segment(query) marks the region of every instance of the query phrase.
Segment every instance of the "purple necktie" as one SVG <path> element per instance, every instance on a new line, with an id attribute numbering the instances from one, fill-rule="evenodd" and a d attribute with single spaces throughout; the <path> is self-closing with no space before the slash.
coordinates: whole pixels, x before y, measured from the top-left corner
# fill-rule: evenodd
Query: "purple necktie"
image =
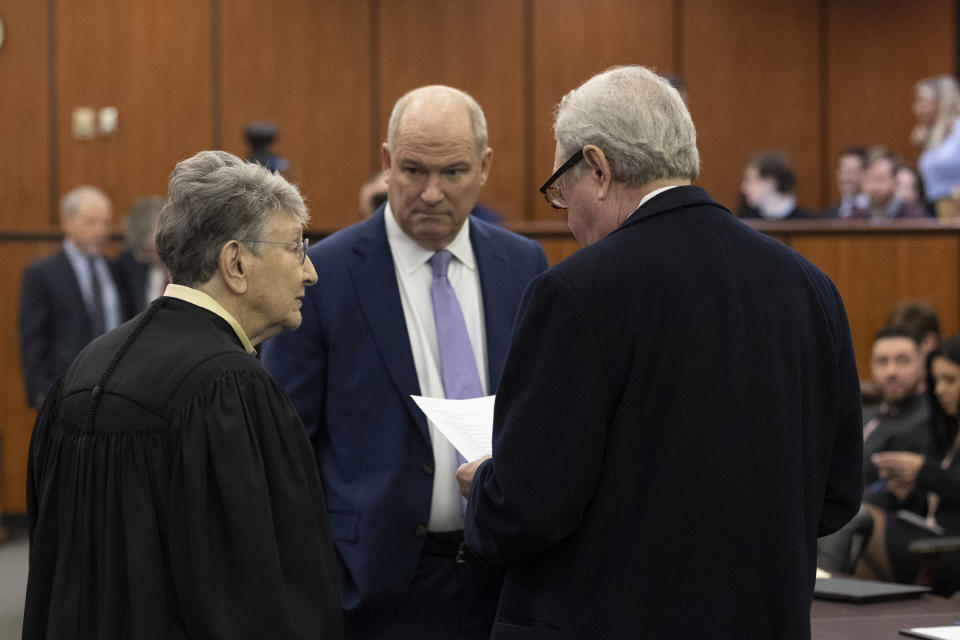
<path id="1" fill-rule="evenodd" d="M 446 274 L 453 255 L 449 251 L 443 250 L 435 253 L 429 260 L 433 271 L 431 291 L 439 354 L 441 375 L 446 399 L 464 399 L 481 397 L 483 393 L 472 347 L 463 315 L 454 291 Z"/>
<path id="2" fill-rule="evenodd" d="M 473 351 L 462 311 L 452 286 L 447 276 L 447 270 L 453 255 L 448 251 L 444 250 L 435 253 L 429 260 L 433 271 L 431 293 L 438 345 L 441 375 L 446 399 L 465 399 L 481 397 L 483 393 Z M 460 464 L 466 463 L 466 459 L 457 451 L 457 458 Z M 461 497 L 461 511 L 466 509 L 466 499 Z"/>

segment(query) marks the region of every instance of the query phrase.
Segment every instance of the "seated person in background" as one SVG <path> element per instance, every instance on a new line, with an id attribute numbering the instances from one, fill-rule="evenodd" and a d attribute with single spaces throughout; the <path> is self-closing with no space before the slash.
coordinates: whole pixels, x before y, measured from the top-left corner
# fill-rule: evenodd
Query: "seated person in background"
<path id="1" fill-rule="evenodd" d="M 946 553 L 937 558 L 938 567 L 923 566 L 924 556 L 910 552 L 907 548 L 910 541 L 936 536 L 924 527 L 940 526 L 946 535 L 960 535 L 960 456 L 956 456 L 960 443 L 960 431 L 958 427 L 958 406 L 960 402 L 960 336 L 952 336 L 932 353 L 929 363 L 927 394 L 932 409 L 930 422 L 934 443 L 929 454 L 903 451 L 891 451 L 875 454 L 873 460 L 890 496 L 890 509 L 868 503 L 867 508 L 873 521 L 873 533 L 854 573 L 859 577 L 908 583 L 915 582 L 932 585 L 936 594 L 949 596 L 960 588 L 960 553 Z M 922 518 L 918 525 L 896 514 L 901 508 L 910 510 Z"/>
<path id="2" fill-rule="evenodd" d="M 924 363 L 919 342 L 904 328 L 884 328 L 876 334 L 872 348 L 870 365 L 872 379 L 878 390 L 881 402 L 878 406 L 864 413 L 864 451 L 865 493 L 869 493 L 871 484 L 877 480 L 876 470 L 870 459 L 871 455 L 880 451 L 895 450 L 923 452 L 931 445 L 931 436 L 928 429 L 929 405 L 922 391 L 924 375 Z"/>
<path id="3" fill-rule="evenodd" d="M 848 218 L 856 207 L 862 208 L 867 206 L 867 199 L 862 190 L 862 176 L 866 163 L 867 153 L 864 147 L 848 147 L 842 152 L 838 159 L 836 173 L 836 184 L 841 197 L 840 202 L 829 206 L 823 210 L 822 216 L 826 218 Z"/>
<path id="4" fill-rule="evenodd" d="M 886 221 L 898 218 L 922 218 L 927 217 L 927 211 L 921 206 L 915 203 L 906 203 L 895 196 L 896 181 L 895 177 L 899 164 L 892 156 L 886 153 L 879 153 L 870 157 L 864 172 L 863 183 L 863 189 L 868 199 L 867 206 L 855 208 L 851 214 L 850 218 L 870 219 L 878 221 Z"/>
<path id="5" fill-rule="evenodd" d="M 359 193 L 359 211 L 361 219 L 366 219 L 372 216 L 375 211 L 387 200 L 387 193 L 386 172 L 382 171 L 378 171 L 369 178 L 362 186 Z"/>
<path id="6" fill-rule="evenodd" d="M 387 194 L 386 171 L 380 171 L 373 175 L 362 187 L 359 195 L 360 203 L 360 213 L 361 219 L 366 219 L 372 216 L 387 200 Z M 471 216 L 489 223 L 500 225 L 503 221 L 503 217 L 495 211 L 477 203 L 470 212 Z"/>
<path id="7" fill-rule="evenodd" d="M 923 182 L 916 170 L 907 165 L 903 164 L 897 170 L 895 178 L 895 197 L 906 203 L 914 203 L 926 208 L 925 191 Z"/>
<path id="8" fill-rule="evenodd" d="M 747 207 L 741 208 L 737 215 L 742 218 L 760 218 L 771 220 L 806 218 L 811 217 L 808 212 L 797 206 L 794 192 L 795 175 L 785 156 L 776 152 L 766 152 L 755 155 L 745 167 L 741 188 Z"/>
<path id="9" fill-rule="evenodd" d="M 114 261 L 114 269 L 118 286 L 125 301 L 125 319 L 129 319 L 143 311 L 152 301 L 161 295 L 169 279 L 165 268 L 156 253 L 155 240 L 158 216 L 164 202 L 162 196 L 146 196 L 135 201 L 124 221 L 126 240 L 126 248 L 119 253 Z"/>
<path id="10" fill-rule="evenodd" d="M 930 412 L 928 399 L 922 391 L 924 368 L 918 341 L 905 328 L 884 328 L 876 334 L 871 353 L 871 382 L 880 400 L 880 404 L 864 413 L 864 501 L 884 503 L 888 495 L 878 477 L 871 456 L 879 452 L 893 450 L 925 452 L 932 446 L 933 437 L 929 427 Z M 865 504 L 853 519 L 838 531 L 818 540 L 817 567 L 832 572 L 851 573 L 872 528 L 872 520 Z"/>
<path id="11" fill-rule="evenodd" d="M 907 332 L 920 344 L 922 361 L 925 362 L 930 353 L 939 346 L 941 337 L 941 328 L 937 310 L 929 301 L 916 299 L 902 299 L 891 308 L 884 321 L 884 328 L 898 328 Z"/>

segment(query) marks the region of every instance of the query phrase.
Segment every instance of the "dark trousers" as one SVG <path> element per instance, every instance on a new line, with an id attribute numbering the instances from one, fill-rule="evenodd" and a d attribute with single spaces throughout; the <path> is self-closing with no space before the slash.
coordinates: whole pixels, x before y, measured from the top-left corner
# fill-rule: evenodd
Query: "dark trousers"
<path id="1" fill-rule="evenodd" d="M 418 640 L 489 640 L 504 575 L 504 570 L 475 561 L 458 563 L 450 557 L 423 554 L 420 559 L 415 576 L 403 602 L 381 627 L 370 634 L 354 635 L 347 629 L 347 640 L 403 640 L 408 638 Z"/>

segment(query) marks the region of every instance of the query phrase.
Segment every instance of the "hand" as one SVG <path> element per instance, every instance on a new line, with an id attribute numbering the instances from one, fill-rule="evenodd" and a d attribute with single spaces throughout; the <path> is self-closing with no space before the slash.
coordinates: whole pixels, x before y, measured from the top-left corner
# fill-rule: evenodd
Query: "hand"
<path id="1" fill-rule="evenodd" d="M 491 458 L 491 456 L 485 456 L 477 460 L 463 464 L 458 469 L 456 475 L 461 494 L 465 497 L 469 497 L 472 485 L 473 479 L 477 469 L 482 463 Z"/>
<path id="2" fill-rule="evenodd" d="M 888 480 L 888 487 L 890 482 L 898 483 L 902 485 L 914 485 L 917 475 L 925 460 L 924 456 L 916 453 L 908 452 L 890 451 L 892 452 L 880 452 L 872 455 L 871 460 L 877 468 L 879 476 Z"/>
<path id="3" fill-rule="evenodd" d="M 891 493 L 901 502 L 905 501 L 908 497 L 915 489 L 914 483 L 897 480 L 888 480 L 886 486 L 887 490 Z"/>

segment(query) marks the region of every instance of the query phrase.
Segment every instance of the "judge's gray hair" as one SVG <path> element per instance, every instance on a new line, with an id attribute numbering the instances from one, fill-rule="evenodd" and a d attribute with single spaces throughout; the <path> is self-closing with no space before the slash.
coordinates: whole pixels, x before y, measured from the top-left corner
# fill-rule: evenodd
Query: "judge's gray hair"
<path id="1" fill-rule="evenodd" d="M 585 145 L 595 145 L 603 151 L 610 165 L 613 179 L 632 187 L 638 187 L 659 179 L 687 179 L 693 182 L 699 175 L 700 162 L 696 142 L 696 131 L 683 99 L 667 80 L 642 66 L 622 66 L 611 68 L 593 77 L 564 96 L 555 111 L 554 134 L 564 158 L 571 156 Z M 580 163 L 574 170 L 582 169 Z"/>
<path id="2" fill-rule="evenodd" d="M 260 246 L 252 241 L 261 239 L 272 213 L 279 210 L 287 211 L 303 226 L 310 220 L 307 209 L 299 190 L 278 174 L 272 173 L 260 165 L 246 162 L 231 154 L 221 151 L 205 151 L 178 163 L 171 174 L 167 199 L 159 215 L 156 242 L 157 253 L 170 272 L 171 282 L 191 286 L 208 282 L 218 267 L 219 254 L 224 244 L 236 239 L 259 256 Z"/>
<path id="3" fill-rule="evenodd" d="M 416 98 L 422 98 L 432 94 L 436 95 L 443 92 L 457 96 L 462 100 L 470 117 L 478 158 L 486 151 L 488 143 L 488 135 L 487 124 L 483 110 L 474 98 L 464 91 L 444 85 L 430 85 L 411 90 L 398 99 L 393 108 L 388 125 L 388 145 L 392 153 L 394 146 L 394 142 L 398 133 L 402 117 L 408 105 Z"/>

